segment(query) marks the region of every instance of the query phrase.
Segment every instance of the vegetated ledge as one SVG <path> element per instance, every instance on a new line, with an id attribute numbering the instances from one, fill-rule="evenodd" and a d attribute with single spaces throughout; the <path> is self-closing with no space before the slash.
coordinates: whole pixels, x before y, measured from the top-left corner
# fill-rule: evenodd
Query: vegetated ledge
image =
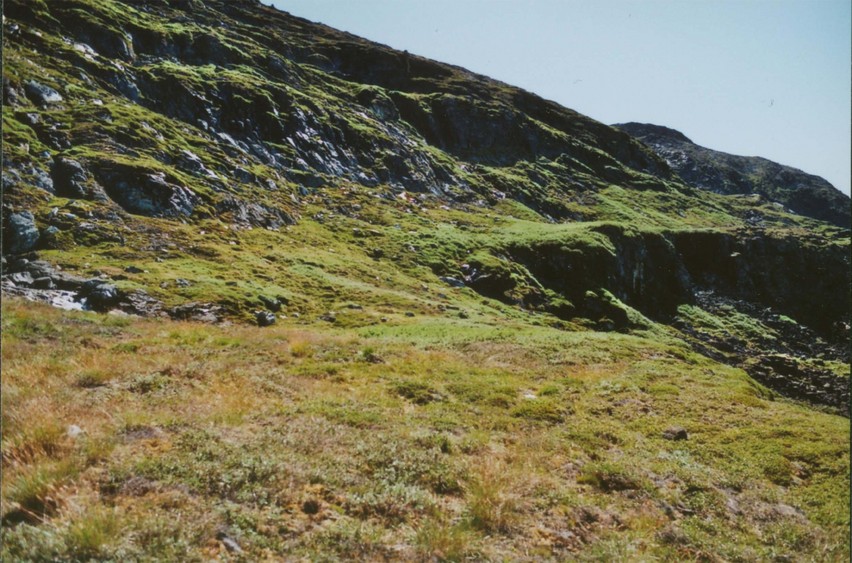
<path id="1" fill-rule="evenodd" d="M 784 396 L 826 406 L 849 416 L 849 381 L 818 365 L 822 361 L 848 362 L 850 295 L 842 289 L 850 287 L 849 258 L 843 245 L 821 244 L 787 233 L 758 230 L 722 231 L 643 231 L 617 224 L 596 224 L 564 238 L 549 240 L 509 240 L 483 252 L 469 252 L 465 269 L 454 278 L 483 296 L 524 308 L 538 309 L 568 322 L 584 324 L 596 330 L 625 332 L 648 329 L 651 322 L 674 327 L 697 351 L 728 364 L 742 367 L 758 380 Z M 131 314 L 217 322 L 237 312 L 231 303 L 187 303 L 166 307 L 143 290 L 121 291 L 106 277 L 87 279 L 63 273 L 31 253 L 6 259 L 3 292 L 63 305 L 99 311 L 120 310 Z M 703 331 L 690 317 L 681 315 L 683 305 L 695 306 L 723 320 L 736 312 L 772 334 L 768 338 L 728 331 L 721 334 Z M 257 323 L 270 322 L 266 317 L 257 316 Z M 827 271 L 846 273 L 832 277 Z"/>

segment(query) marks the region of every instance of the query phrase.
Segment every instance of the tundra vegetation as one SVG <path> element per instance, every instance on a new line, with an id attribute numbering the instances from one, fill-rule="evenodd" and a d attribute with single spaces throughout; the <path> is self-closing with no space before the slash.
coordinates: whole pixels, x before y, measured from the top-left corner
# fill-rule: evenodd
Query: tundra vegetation
<path id="1" fill-rule="evenodd" d="M 2 559 L 7 560 L 649 560 L 849 560 L 849 202 L 831 195 L 832 221 L 778 203 L 826 196 L 819 190 L 774 185 L 753 193 L 730 193 L 690 183 L 650 148 L 621 131 L 502 83 L 295 18 L 251 0 L 6 0 L 3 45 Z"/>

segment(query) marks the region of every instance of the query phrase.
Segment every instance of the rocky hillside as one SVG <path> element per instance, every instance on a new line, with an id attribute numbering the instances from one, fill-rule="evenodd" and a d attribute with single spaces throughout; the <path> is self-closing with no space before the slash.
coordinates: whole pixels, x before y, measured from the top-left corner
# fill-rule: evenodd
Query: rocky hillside
<path id="1" fill-rule="evenodd" d="M 711 553 L 744 560 L 808 553 L 848 558 L 848 467 L 850 235 L 833 202 L 813 214 L 777 194 L 814 194 L 762 175 L 767 192 L 706 190 L 652 145 L 518 88 L 303 20 L 252 0 L 5 0 L 3 27 L 3 272 L 3 493 L 4 559 L 210 559 L 222 554 L 254 560 L 295 553 L 298 557 L 344 559 L 702 558 Z M 182 514 L 178 530 L 158 519 L 162 509 Z M 722 162 L 707 177 L 729 174 Z"/>
<path id="2" fill-rule="evenodd" d="M 710 149 L 697 145 L 680 132 L 663 126 L 637 123 L 626 123 L 613 126 L 640 140 L 666 161 L 677 174 L 690 185 L 722 194 L 755 194 L 780 205 L 791 212 L 830 222 L 836 225 L 848 228 L 852 225 L 850 199 L 822 178 L 758 157 L 737 156 Z"/>
<path id="3" fill-rule="evenodd" d="M 590 329 L 630 331 L 652 322 L 683 328 L 684 338 L 698 347 L 728 348 L 684 320 L 683 307 L 701 306 L 701 294 L 733 301 L 740 311 L 765 310 L 802 324 L 823 356 L 844 361 L 850 314 L 848 233 L 804 215 L 848 223 L 848 204 L 821 203 L 816 194 L 845 199 L 827 184 L 800 186 L 801 174 L 773 164 L 706 151 L 670 129 L 620 126 L 643 141 L 531 94 L 461 69 L 400 52 L 293 17 L 255 2 L 78 2 L 9 2 L 6 8 L 4 96 L 4 291 L 80 308 L 217 321 L 231 319 L 268 324 L 287 311 L 305 318 L 332 319 L 340 302 L 370 300 L 397 289 L 398 280 L 368 275 L 379 263 L 418 286 L 424 281 L 466 288 L 492 301 Z M 776 381 L 775 373 L 751 366 L 753 375 L 799 397 L 842 407 L 849 401 L 844 382 L 811 384 L 809 366 L 792 372 L 800 391 Z M 753 357 L 799 350 L 798 331 L 787 337 L 766 327 L 755 342 L 726 359 L 744 367 Z M 428 299 L 413 307 L 422 311 L 439 305 Z"/>

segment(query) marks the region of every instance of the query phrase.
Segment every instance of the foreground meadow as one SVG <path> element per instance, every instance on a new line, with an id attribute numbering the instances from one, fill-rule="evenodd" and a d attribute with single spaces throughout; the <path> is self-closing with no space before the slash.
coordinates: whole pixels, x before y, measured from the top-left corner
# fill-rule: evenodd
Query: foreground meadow
<path id="1" fill-rule="evenodd" d="M 849 420 L 777 398 L 738 370 L 714 363 L 655 332 L 635 336 L 457 319 L 407 319 L 349 330 L 291 324 L 266 328 L 196 324 L 71 312 L 5 299 L 2 326 L 3 560 L 210 560 L 310 559 L 531 560 L 847 560 L 849 556 Z"/>

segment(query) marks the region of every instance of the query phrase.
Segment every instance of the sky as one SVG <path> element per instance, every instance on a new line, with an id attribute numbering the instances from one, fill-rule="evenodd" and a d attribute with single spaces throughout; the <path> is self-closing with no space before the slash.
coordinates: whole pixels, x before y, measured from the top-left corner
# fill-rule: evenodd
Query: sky
<path id="1" fill-rule="evenodd" d="M 522 88 L 608 124 L 633 121 L 663 125 L 677 129 L 699 145 L 734 154 L 763 157 L 821 176 L 849 195 L 852 118 L 852 1 L 840 0 L 272 0 L 278 9 L 411 53 L 460 66 Z"/>

